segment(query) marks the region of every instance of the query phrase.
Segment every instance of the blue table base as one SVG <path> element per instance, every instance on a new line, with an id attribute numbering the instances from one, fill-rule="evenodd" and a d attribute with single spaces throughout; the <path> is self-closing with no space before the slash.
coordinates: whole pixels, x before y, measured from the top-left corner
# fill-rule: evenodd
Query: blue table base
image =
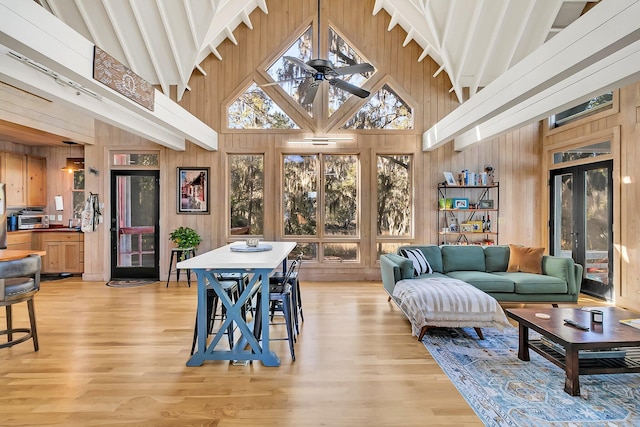
<path id="1" fill-rule="evenodd" d="M 263 295 L 267 295 L 269 291 L 269 279 L 270 269 L 235 270 L 227 269 L 192 269 L 196 274 L 198 281 L 197 336 L 197 350 L 185 365 L 190 366 L 201 366 L 205 360 L 259 360 L 266 366 L 280 366 L 280 361 L 277 355 L 269 349 L 269 298 L 262 298 L 261 305 L 262 324 L 268 326 L 262 328 L 262 339 L 260 343 L 253 333 L 253 321 L 249 322 L 242 315 L 243 309 L 250 297 L 254 295 L 256 286 L 261 286 Z M 209 283 L 226 309 L 226 317 L 207 347 L 207 329 L 208 323 L 206 305 L 206 284 Z M 252 274 L 248 284 L 235 304 L 223 289 L 215 276 L 221 273 L 247 273 Z M 234 342 L 233 348 L 229 350 L 219 350 L 215 349 L 229 327 L 233 326 L 232 322 L 236 325 L 240 333 L 240 338 Z"/>

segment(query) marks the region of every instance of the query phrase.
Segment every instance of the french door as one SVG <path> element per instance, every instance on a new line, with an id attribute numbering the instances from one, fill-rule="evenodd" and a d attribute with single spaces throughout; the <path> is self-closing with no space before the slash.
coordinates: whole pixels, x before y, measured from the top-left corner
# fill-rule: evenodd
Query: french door
<path id="1" fill-rule="evenodd" d="M 581 291 L 586 294 L 611 301 L 613 297 L 613 203 L 612 160 L 564 168 L 551 171 L 550 254 L 569 257 L 584 267 L 584 278 Z"/>
<path id="2" fill-rule="evenodd" d="M 111 263 L 111 279 L 140 278 L 159 279 L 159 170 L 112 170 L 111 175 Z"/>

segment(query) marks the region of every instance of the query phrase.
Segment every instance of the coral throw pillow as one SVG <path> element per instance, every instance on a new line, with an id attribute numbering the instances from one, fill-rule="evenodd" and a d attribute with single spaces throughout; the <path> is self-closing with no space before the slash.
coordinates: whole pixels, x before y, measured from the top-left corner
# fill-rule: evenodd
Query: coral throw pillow
<path id="1" fill-rule="evenodd" d="M 542 274 L 542 259 L 544 251 L 544 248 L 536 248 L 520 246 L 509 244 L 510 253 L 508 266 L 507 268 L 507 272 L 524 272 L 529 273 Z"/>

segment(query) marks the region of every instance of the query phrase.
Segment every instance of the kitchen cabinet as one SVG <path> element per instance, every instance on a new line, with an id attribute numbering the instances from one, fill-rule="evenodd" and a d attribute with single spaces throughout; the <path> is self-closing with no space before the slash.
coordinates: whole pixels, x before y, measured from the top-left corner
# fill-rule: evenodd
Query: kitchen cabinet
<path id="1" fill-rule="evenodd" d="M 55 231 L 37 232 L 33 233 L 33 248 L 46 251 L 46 255 L 42 257 L 42 273 L 60 273 L 64 272 L 78 274 L 84 272 L 84 244 L 83 233 L 75 231 Z"/>
<path id="2" fill-rule="evenodd" d="M 0 155 L 0 168 L 1 170 L 0 177 L 6 185 L 6 197 L 7 207 L 24 207 L 27 205 L 26 186 L 26 156 L 20 153 L 2 152 Z"/>
<path id="3" fill-rule="evenodd" d="M 46 159 L 42 157 L 38 157 L 19 153 L 7 152 L 0 152 L 0 181 L 5 183 L 7 207 L 11 208 L 38 207 L 43 207 L 47 205 L 46 190 Z"/>
<path id="4" fill-rule="evenodd" d="M 47 203 L 46 196 L 46 158 L 38 157 L 28 155 L 26 158 L 26 187 L 27 206 L 32 207 L 45 207 Z"/>

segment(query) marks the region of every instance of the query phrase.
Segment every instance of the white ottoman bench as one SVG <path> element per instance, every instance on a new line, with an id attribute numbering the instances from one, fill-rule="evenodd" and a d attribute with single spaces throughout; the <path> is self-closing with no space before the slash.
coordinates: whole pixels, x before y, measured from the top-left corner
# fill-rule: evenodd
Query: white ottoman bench
<path id="1" fill-rule="evenodd" d="M 491 327 L 501 329 L 507 326 L 511 326 L 496 299 L 471 285 L 461 280 L 443 277 L 404 279 L 397 282 L 393 292 L 393 298 L 412 324 L 412 334 L 421 340 L 430 327 L 474 327 L 480 339 L 484 339 L 480 328 Z"/>

